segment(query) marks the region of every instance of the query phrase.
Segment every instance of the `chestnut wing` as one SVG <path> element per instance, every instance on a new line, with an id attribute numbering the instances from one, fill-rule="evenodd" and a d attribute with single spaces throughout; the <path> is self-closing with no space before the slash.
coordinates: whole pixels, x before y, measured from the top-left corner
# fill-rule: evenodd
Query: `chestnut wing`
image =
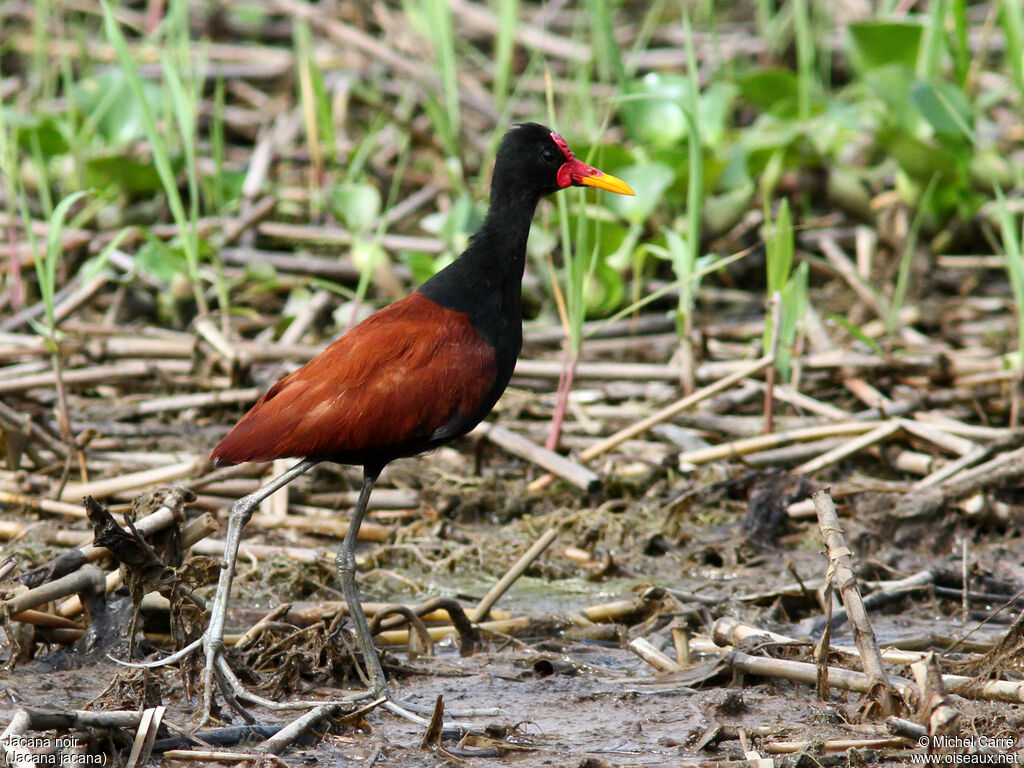
<path id="1" fill-rule="evenodd" d="M 417 292 L 379 311 L 331 344 L 325 351 L 272 387 L 214 449 L 212 460 L 224 464 L 292 457 L 331 459 L 357 464 L 408 455 L 444 442 L 472 428 L 481 418 L 496 375 L 495 351 L 475 331 L 465 314 L 440 306 Z"/>

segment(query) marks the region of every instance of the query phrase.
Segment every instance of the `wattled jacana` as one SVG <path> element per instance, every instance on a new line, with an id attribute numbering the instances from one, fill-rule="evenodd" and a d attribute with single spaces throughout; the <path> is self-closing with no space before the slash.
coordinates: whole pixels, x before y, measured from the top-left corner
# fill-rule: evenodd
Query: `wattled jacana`
<path id="1" fill-rule="evenodd" d="M 460 257 L 405 298 L 377 312 L 330 345 L 322 353 L 272 387 L 213 450 L 212 459 L 219 465 L 291 457 L 303 458 L 299 464 L 233 505 L 226 537 L 224 563 L 203 642 L 206 654 L 203 719 L 208 718 L 215 674 L 226 697 L 236 707 L 235 694 L 258 701 L 241 688 L 223 657 L 224 620 L 242 530 L 261 501 L 322 460 L 363 466 L 364 474 L 360 494 L 336 561 L 343 592 L 353 621 L 374 695 L 387 694 L 386 683 L 360 602 L 355 579 L 354 547 L 373 484 L 387 463 L 439 447 L 472 430 L 491 410 L 511 378 L 522 343 L 521 286 L 531 221 L 540 198 L 563 188 L 584 185 L 624 194 L 634 194 L 627 184 L 576 159 L 562 137 L 536 122 L 515 125 L 504 137 L 496 157 L 488 212 L 482 225 Z"/>

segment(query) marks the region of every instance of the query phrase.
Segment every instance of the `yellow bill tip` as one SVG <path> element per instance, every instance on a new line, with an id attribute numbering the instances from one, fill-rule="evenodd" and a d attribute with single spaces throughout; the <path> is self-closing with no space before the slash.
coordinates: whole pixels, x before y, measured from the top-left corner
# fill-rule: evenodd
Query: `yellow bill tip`
<path id="1" fill-rule="evenodd" d="M 589 176 L 584 176 L 578 179 L 580 184 L 594 187 L 615 193 L 625 195 L 634 196 L 635 192 L 629 185 L 620 179 L 609 174 L 603 173 L 601 175 Z"/>

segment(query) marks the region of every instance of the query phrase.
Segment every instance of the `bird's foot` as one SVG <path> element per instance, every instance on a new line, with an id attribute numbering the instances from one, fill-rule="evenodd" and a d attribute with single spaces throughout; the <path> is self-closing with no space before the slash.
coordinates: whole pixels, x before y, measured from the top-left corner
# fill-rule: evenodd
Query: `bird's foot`
<path id="1" fill-rule="evenodd" d="M 257 706 L 273 711 L 304 709 L 320 706 L 325 702 L 309 700 L 298 700 L 279 702 L 260 696 L 246 688 L 233 671 L 225 656 L 223 643 L 212 640 L 208 629 L 201 637 L 168 656 L 150 662 L 130 662 L 107 656 L 117 663 L 135 669 L 153 669 L 179 662 L 201 646 L 205 650 L 206 664 L 200 676 L 200 689 L 201 705 L 199 711 L 198 727 L 203 727 L 211 721 L 216 690 L 219 689 L 223 700 L 249 724 L 257 721 L 246 708 L 245 704 Z M 373 697 L 373 691 L 365 691 L 345 698 L 336 703 L 353 704 Z"/>
<path id="2" fill-rule="evenodd" d="M 190 653 L 204 644 L 206 635 L 204 635 L 168 656 L 148 662 L 132 662 L 119 659 L 108 653 L 107 657 L 116 663 L 123 666 L 139 669 L 153 669 L 169 665 L 178 662 L 184 658 Z"/>
<path id="3" fill-rule="evenodd" d="M 294 700 L 279 702 L 260 696 L 249 690 L 238 678 L 228 663 L 223 653 L 216 655 L 213 665 L 213 672 L 204 668 L 202 679 L 203 687 L 203 699 L 199 727 L 209 723 L 212 706 L 215 686 L 219 689 L 226 703 L 239 713 L 249 724 L 257 721 L 245 708 L 242 703 L 258 706 L 271 711 L 279 711 L 316 708 L 328 703 L 351 705 L 372 697 L 372 693 L 368 691 L 354 694 L 333 702 L 327 702 L 315 700 Z"/>
<path id="4" fill-rule="evenodd" d="M 201 706 L 199 710 L 198 728 L 211 722 L 215 692 L 219 688 L 223 700 L 247 722 L 252 723 L 257 721 L 244 705 L 258 706 L 273 711 L 308 709 L 324 705 L 325 701 L 309 700 L 298 700 L 279 702 L 260 696 L 246 688 L 231 668 L 224 653 L 223 643 L 212 640 L 208 629 L 201 637 L 166 657 L 148 662 L 129 662 L 110 657 L 114 662 L 133 668 L 152 669 L 179 662 L 202 645 L 207 661 L 200 678 Z M 367 690 L 344 697 L 335 703 L 350 705 L 369 700 L 379 700 L 382 708 L 401 718 L 419 725 L 428 726 L 435 707 L 397 699 L 384 680 L 380 677 L 371 681 Z M 450 717 L 461 718 L 496 716 L 503 714 L 500 708 L 457 710 L 449 712 Z M 457 723 L 444 722 L 443 729 L 464 732 L 466 728 Z"/>
<path id="5" fill-rule="evenodd" d="M 371 685 L 366 694 L 373 699 L 383 699 L 380 707 L 401 718 L 419 725 L 428 726 L 435 711 L 435 705 L 425 705 L 410 701 L 398 699 L 390 689 L 388 684 L 379 682 Z M 482 709 L 453 710 L 447 713 L 450 717 L 457 718 L 494 717 L 506 714 L 499 708 L 480 708 Z M 464 733 L 468 730 L 464 725 L 458 723 L 445 721 L 442 726 L 445 731 Z"/>

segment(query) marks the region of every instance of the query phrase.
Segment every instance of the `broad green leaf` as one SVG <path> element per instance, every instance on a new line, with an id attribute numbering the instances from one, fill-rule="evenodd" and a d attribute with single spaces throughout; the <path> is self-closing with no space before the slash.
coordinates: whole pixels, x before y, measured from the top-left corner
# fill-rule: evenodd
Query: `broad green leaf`
<path id="1" fill-rule="evenodd" d="M 950 83 L 918 81 L 912 87 L 910 97 L 914 105 L 937 133 L 953 136 L 962 136 L 969 139 L 973 138 L 971 105 L 961 89 Z"/>
<path id="2" fill-rule="evenodd" d="M 131 195 L 149 195 L 160 190 L 162 186 L 160 175 L 152 162 L 143 162 L 119 153 L 101 155 L 89 158 L 85 165 L 85 179 L 87 185 L 101 189 L 113 186 Z M 174 163 L 175 170 L 180 170 L 181 164 L 180 160 Z"/>
<path id="3" fill-rule="evenodd" d="M 329 192 L 328 203 L 333 214 L 345 222 L 346 226 L 353 231 L 360 232 L 368 230 L 375 222 L 380 214 L 382 201 L 380 191 L 372 184 L 355 182 L 337 185 L 332 187 Z"/>
<path id="4" fill-rule="evenodd" d="M 139 248 L 135 257 L 135 265 L 142 272 L 165 284 L 169 284 L 177 274 L 188 275 L 188 262 L 183 252 L 180 248 L 171 247 L 155 238 L 149 238 L 146 243 Z"/>
<path id="5" fill-rule="evenodd" d="M 912 69 L 916 68 L 924 29 L 921 24 L 911 21 L 867 21 L 850 24 L 851 58 L 858 68 L 868 70 L 891 64 L 900 64 Z"/>
<path id="6" fill-rule="evenodd" d="M 34 142 L 38 141 L 38 147 L 45 157 L 51 157 L 67 153 L 69 145 L 61 124 L 54 118 L 50 116 L 43 116 L 27 115 L 4 107 L 3 123 L 9 126 L 17 126 L 18 143 L 21 148 L 32 151 Z"/>
<path id="7" fill-rule="evenodd" d="M 884 130 L 879 132 L 876 140 L 878 145 L 886 150 L 910 176 L 926 184 L 936 172 L 949 180 L 957 175 L 957 156 L 935 143 L 927 143 L 902 130 Z"/>
<path id="8" fill-rule="evenodd" d="M 355 267 L 361 271 L 372 270 L 379 264 L 386 262 L 388 257 L 386 250 L 377 242 L 360 239 L 356 239 L 353 243 L 350 249 L 351 258 Z"/>
<path id="9" fill-rule="evenodd" d="M 686 94 L 687 84 L 684 76 L 672 73 L 666 74 L 651 72 L 629 86 L 628 94 L 622 98 L 620 104 L 620 113 L 632 137 L 639 142 L 656 146 L 669 146 L 679 143 L 687 133 L 686 117 L 682 104 Z"/>
<path id="10" fill-rule="evenodd" d="M 632 187 L 636 194 L 632 196 L 610 195 L 606 203 L 608 207 L 631 224 L 638 225 L 646 221 L 660 204 L 663 193 L 673 183 L 674 173 L 672 169 L 664 165 L 652 164 L 633 165 L 618 170 L 618 175 Z"/>
<path id="11" fill-rule="evenodd" d="M 739 88 L 732 82 L 723 80 L 712 83 L 701 93 L 699 101 L 699 118 L 701 139 L 705 147 L 718 148 L 725 142 L 727 132 L 732 120 L 732 115 Z"/>
<path id="12" fill-rule="evenodd" d="M 96 127 L 98 134 L 108 146 L 115 147 L 141 139 L 145 136 L 143 108 L 136 99 L 128 77 L 121 68 L 113 66 L 98 75 L 81 80 L 71 94 L 78 107 Z M 159 85 L 147 80 L 140 83 L 150 109 L 158 108 L 162 95 Z"/>
<path id="13" fill-rule="evenodd" d="M 584 301 L 586 308 L 587 316 L 601 316 L 613 311 L 621 305 L 624 293 L 623 279 L 617 271 L 605 262 L 601 261 L 597 263 L 592 273 L 588 278 L 584 286 Z"/>
<path id="14" fill-rule="evenodd" d="M 756 187 L 752 181 L 748 180 L 741 184 L 723 193 L 707 195 L 704 200 L 704 205 L 702 214 L 705 224 L 707 235 L 713 235 L 723 233 L 739 222 L 750 206 Z"/>
<path id="15" fill-rule="evenodd" d="M 440 236 L 454 253 L 460 253 L 467 247 L 469 238 L 479 227 L 482 222 L 482 215 L 468 194 L 463 194 L 455 202 L 449 211 L 432 213 L 426 216 L 421 220 L 420 225 L 426 231 Z"/>
<path id="16" fill-rule="evenodd" d="M 788 69 L 767 67 L 747 72 L 737 77 L 736 82 L 739 87 L 740 97 L 759 109 L 782 115 L 795 114 L 798 91 L 798 80 L 796 74 Z"/>
<path id="17" fill-rule="evenodd" d="M 434 275 L 443 264 L 439 265 L 439 258 L 434 254 L 418 251 L 405 251 L 400 254 L 401 261 L 408 266 L 416 283 L 422 283 Z"/>

